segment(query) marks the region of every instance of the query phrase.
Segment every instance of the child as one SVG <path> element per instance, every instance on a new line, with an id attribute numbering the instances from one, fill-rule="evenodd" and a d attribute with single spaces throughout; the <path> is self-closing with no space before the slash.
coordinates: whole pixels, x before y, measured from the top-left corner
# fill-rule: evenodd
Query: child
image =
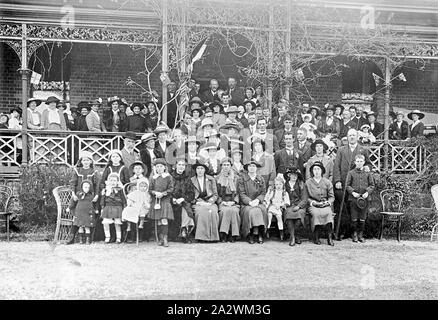
<path id="1" fill-rule="evenodd" d="M 311 124 L 312 119 L 312 115 L 310 114 L 304 114 L 303 117 L 303 121 L 304 121 L 300 126 L 300 128 L 305 128 L 307 131 L 307 139 L 311 142 L 313 142 L 316 138 L 315 132 L 317 129 L 317 128 L 312 122 Z"/>
<path id="2" fill-rule="evenodd" d="M 94 200 L 95 196 L 92 187 L 92 181 L 84 180 L 81 184 L 81 191 L 77 192 L 74 197 L 71 198 L 70 204 L 66 211 L 69 212 L 74 209 L 74 213 L 73 226 L 80 228 L 79 229 L 79 236 L 81 244 L 91 244 L 90 229 L 95 226 L 95 213 L 98 213 L 98 210 L 95 210 L 95 202 Z M 71 245 L 74 241 L 74 237 L 72 242 L 66 243 Z M 83 235 L 85 229 L 85 242 Z"/>
<path id="3" fill-rule="evenodd" d="M 138 182 L 138 180 L 143 179 L 147 179 L 146 176 L 147 169 L 146 165 L 142 162 L 140 161 L 136 161 L 130 166 L 129 171 L 129 172 L 133 172 L 133 174 L 130 178 L 130 182 Z"/>
<path id="4" fill-rule="evenodd" d="M 351 220 L 353 232 L 353 236 L 352 238 L 353 242 L 364 242 L 363 233 L 368 210 L 368 202 L 367 200 L 369 196 L 374 190 L 375 186 L 374 179 L 371 172 L 364 172 L 365 156 L 361 154 L 357 154 L 355 157 L 355 162 L 356 168 L 349 171 L 346 181 L 346 188 L 349 195 L 348 201 L 350 206 Z"/>
<path id="5" fill-rule="evenodd" d="M 361 126 L 361 131 L 358 132 L 359 137 L 359 141 L 363 144 L 367 144 L 376 142 L 376 139 L 372 132 L 370 132 L 370 128 L 371 128 L 369 124 L 365 124 Z"/>
<path id="6" fill-rule="evenodd" d="M 94 194 L 94 198 L 92 200 L 93 203 L 95 203 L 95 208 L 98 209 L 97 207 L 99 182 L 99 173 L 94 167 L 93 162 L 93 158 L 91 153 L 86 151 L 82 151 L 79 155 L 79 159 L 77 164 L 73 171 L 69 184 L 73 194 L 71 199 L 77 203 L 78 199 L 77 193 L 82 192 L 82 183 L 87 180 L 90 184 L 90 193 Z M 78 230 L 78 226 L 73 224 L 72 228 L 70 232 L 67 244 L 74 244 L 76 234 Z M 95 223 L 93 227 L 96 227 Z"/>
<path id="7" fill-rule="evenodd" d="M 108 176 L 112 173 L 116 173 L 120 182 L 121 182 L 122 186 L 129 182 L 129 171 L 127 167 L 125 167 L 122 158 L 122 154 L 120 150 L 115 149 L 110 151 L 108 157 L 108 162 L 102 174 L 102 180 L 101 178 L 99 193 L 101 193 L 101 191 L 105 186 Z"/>
<path id="8" fill-rule="evenodd" d="M 167 164 L 164 158 L 158 158 L 155 162 L 155 166 L 156 174 L 151 178 L 149 192 L 152 196 L 150 214 L 150 218 L 154 220 L 158 220 L 158 225 L 159 241 L 158 245 L 168 247 L 168 220 L 173 220 L 174 218 L 171 203 L 172 195 L 174 188 L 174 182 L 172 176 L 166 172 Z"/>
<path id="9" fill-rule="evenodd" d="M 116 243 L 121 243 L 121 230 L 122 220 L 121 222 L 123 208 L 126 206 L 126 199 L 124 195 L 123 188 L 120 182 L 119 175 L 114 172 L 109 174 L 107 180 L 106 185 L 102 192 L 101 204 L 102 210 L 101 216 L 103 220 L 102 223 L 104 227 L 105 239 L 105 243 L 110 243 L 110 224 L 115 224 L 116 236 Z"/>
<path id="10" fill-rule="evenodd" d="M 127 195 L 127 207 L 123 209 L 122 214 L 122 220 L 127 222 L 127 227 L 125 239 L 128 239 L 128 235 L 131 230 L 131 223 L 137 224 L 140 218 L 138 229 L 142 231 L 143 229 L 145 218 L 149 212 L 151 199 L 148 191 L 149 187 L 149 182 L 146 178 L 142 178 L 137 181 L 136 189 L 135 189 Z M 134 241 L 131 238 L 129 241 L 130 242 Z M 140 240 L 142 238 L 139 234 Z"/>
<path id="11" fill-rule="evenodd" d="M 284 181 L 281 176 L 277 176 L 274 181 L 274 189 L 270 185 L 264 199 L 265 204 L 268 209 L 268 223 L 267 230 L 270 228 L 272 220 L 273 215 L 275 215 L 277 220 L 278 226 L 280 233 L 280 240 L 283 241 L 284 237 L 283 223 L 282 216 L 282 210 L 290 205 L 289 195 L 285 190 L 284 185 Z M 269 230 L 267 232 L 266 237 L 269 238 Z"/>

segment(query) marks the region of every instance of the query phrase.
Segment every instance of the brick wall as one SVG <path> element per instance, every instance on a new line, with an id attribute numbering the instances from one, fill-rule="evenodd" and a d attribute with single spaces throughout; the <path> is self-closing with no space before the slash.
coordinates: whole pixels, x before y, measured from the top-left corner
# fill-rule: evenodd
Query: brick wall
<path id="1" fill-rule="evenodd" d="M 391 105 L 412 110 L 417 109 L 428 112 L 438 113 L 438 61 L 433 60 L 426 65 L 423 71 L 417 69 L 422 66 L 419 64 L 415 65 L 410 63 L 403 67 L 393 73 L 393 77 L 397 75 L 402 71 L 408 81 L 404 82 L 397 80 L 393 81 L 393 86 L 391 92 Z"/>
<path id="2" fill-rule="evenodd" d="M 21 76 L 18 70 L 21 65 L 20 60 L 14 50 L 8 45 L 0 41 L 0 112 L 8 112 L 11 106 L 21 104 Z"/>
<path id="3" fill-rule="evenodd" d="M 142 50 L 134 51 L 129 46 L 114 45 L 107 47 L 106 45 L 86 44 L 74 44 L 72 53 L 70 88 L 70 99 L 73 105 L 77 104 L 80 100 L 90 100 L 100 97 L 105 101 L 109 97 L 115 95 L 126 98 L 129 103 L 134 102 L 146 102 L 145 98 L 140 96 L 142 91 L 137 87 L 130 87 L 126 85 L 126 80 L 129 76 L 143 86 L 147 88 L 147 78 L 142 75 L 137 75 L 137 73 L 144 70 L 144 57 Z M 160 65 L 156 70 L 151 78 L 151 87 L 159 92 L 161 91 L 161 84 L 159 77 Z"/>

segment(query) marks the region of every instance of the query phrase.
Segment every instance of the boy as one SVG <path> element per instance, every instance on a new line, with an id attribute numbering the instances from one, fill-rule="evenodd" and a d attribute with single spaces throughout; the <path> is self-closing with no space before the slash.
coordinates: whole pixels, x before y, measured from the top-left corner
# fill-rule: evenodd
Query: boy
<path id="1" fill-rule="evenodd" d="M 348 199 L 351 215 L 351 224 L 353 231 L 353 236 L 352 238 L 353 242 L 364 242 L 363 233 L 368 210 L 368 202 L 367 200 L 370 194 L 374 191 L 375 185 L 371 172 L 364 171 L 365 157 L 362 153 L 355 156 L 355 164 L 356 168 L 349 171 L 346 181 L 346 187 L 349 195 Z"/>

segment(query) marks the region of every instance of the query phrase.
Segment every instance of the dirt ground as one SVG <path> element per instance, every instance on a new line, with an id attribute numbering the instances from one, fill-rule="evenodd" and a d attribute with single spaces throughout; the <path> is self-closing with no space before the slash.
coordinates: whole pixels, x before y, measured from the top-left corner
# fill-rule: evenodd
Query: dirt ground
<path id="1" fill-rule="evenodd" d="M 257 244 L 251 245 L 244 242 L 221 244 L 193 244 L 171 243 L 169 248 L 158 247 L 154 242 L 141 243 L 138 247 L 134 244 L 111 244 L 95 243 L 91 245 L 52 245 L 48 242 L 0 242 L 0 299 L 31 299 L 438 299 L 438 242 L 433 243 L 416 241 L 370 240 L 363 244 L 355 244 L 347 239 L 331 247 L 325 244 L 318 246 L 309 242 L 293 247 L 277 241 L 269 241 L 262 245 Z"/>

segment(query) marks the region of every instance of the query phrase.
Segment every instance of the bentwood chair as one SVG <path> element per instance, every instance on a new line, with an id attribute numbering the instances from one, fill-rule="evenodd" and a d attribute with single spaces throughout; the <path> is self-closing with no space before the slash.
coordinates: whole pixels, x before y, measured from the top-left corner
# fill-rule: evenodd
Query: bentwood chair
<path id="1" fill-rule="evenodd" d="M 434 209 L 436 214 L 438 214 L 438 184 L 436 184 L 431 187 L 431 193 L 433 197 L 434 201 L 435 207 Z M 438 222 L 437 222 L 432 229 L 431 236 L 431 240 L 432 242 L 435 236 L 435 239 L 438 239 Z"/>
<path id="2" fill-rule="evenodd" d="M 9 210 L 8 212 L 10 199 L 12 198 L 13 191 L 11 187 L 4 185 L 0 185 L 0 216 L 4 216 L 4 221 L 2 218 L 1 222 L 4 222 L 6 226 L 6 231 L 7 239 L 8 243 L 10 239 L 9 234 L 9 226 L 10 216 L 11 212 Z"/>
<path id="3" fill-rule="evenodd" d="M 56 201 L 57 207 L 57 220 L 55 233 L 54 240 L 55 243 L 65 243 L 67 240 L 73 224 L 73 212 L 67 212 L 66 209 L 68 208 L 70 201 L 72 197 L 72 192 L 69 186 L 60 186 L 53 189 L 53 193 Z"/>
<path id="4" fill-rule="evenodd" d="M 404 214 L 401 210 L 401 207 L 403 199 L 403 194 L 401 191 L 393 189 L 386 189 L 381 191 L 380 195 L 382 206 L 382 213 L 381 227 L 379 239 L 382 239 L 383 235 L 384 227 L 386 222 L 396 223 L 397 227 L 397 240 L 400 241 L 401 239 L 401 220 Z"/>

